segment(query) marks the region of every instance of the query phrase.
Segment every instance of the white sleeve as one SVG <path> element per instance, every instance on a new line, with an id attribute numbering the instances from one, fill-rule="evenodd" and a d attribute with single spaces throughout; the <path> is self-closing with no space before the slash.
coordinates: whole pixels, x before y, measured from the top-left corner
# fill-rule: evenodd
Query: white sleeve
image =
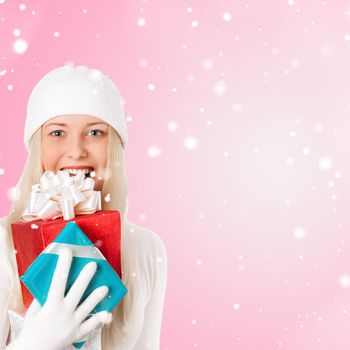
<path id="1" fill-rule="evenodd" d="M 23 346 L 16 341 L 14 341 L 12 342 L 5 348 L 3 349 L 8 350 L 29 350 Z"/>
<path id="2" fill-rule="evenodd" d="M 5 349 L 10 329 L 10 325 L 8 315 L 9 299 L 10 297 L 12 281 L 11 276 L 11 269 L 9 257 L 8 253 L 7 234 L 6 230 L 0 222 L 0 350 Z"/>
<path id="3" fill-rule="evenodd" d="M 144 350 L 142 349 L 156 350 L 160 350 L 160 338 L 162 318 L 167 282 L 167 254 L 165 246 L 163 242 L 159 236 L 154 235 L 155 241 L 153 253 L 153 260 L 152 277 L 152 291 L 149 299 L 144 309 L 143 322 L 142 330 L 135 346 L 133 350 Z"/>
<path id="4" fill-rule="evenodd" d="M 10 328 L 10 325 L 8 317 L 8 298 L 9 300 L 8 294 L 6 294 L 3 290 L 2 286 L 0 286 L 1 289 L 0 294 L 0 349 L 2 350 L 6 348 L 6 345 L 8 340 Z M 1 278 L 2 280 L 2 275 Z"/>

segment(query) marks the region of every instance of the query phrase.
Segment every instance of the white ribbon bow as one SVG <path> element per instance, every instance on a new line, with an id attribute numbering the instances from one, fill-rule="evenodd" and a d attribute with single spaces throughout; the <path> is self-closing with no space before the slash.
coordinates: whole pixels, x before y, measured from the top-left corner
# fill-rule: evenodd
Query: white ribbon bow
<path id="1" fill-rule="evenodd" d="M 51 171 L 45 171 L 40 179 L 40 183 L 33 185 L 27 205 L 22 214 L 22 219 L 26 221 L 31 221 L 39 219 L 47 220 L 59 218 L 63 216 L 64 220 L 69 220 L 80 214 L 91 214 L 98 210 L 101 210 L 101 192 L 93 190 L 95 182 L 94 178 L 86 177 L 84 171 L 79 170 L 75 176 L 70 176 L 68 170 L 62 170 L 56 174 Z"/>

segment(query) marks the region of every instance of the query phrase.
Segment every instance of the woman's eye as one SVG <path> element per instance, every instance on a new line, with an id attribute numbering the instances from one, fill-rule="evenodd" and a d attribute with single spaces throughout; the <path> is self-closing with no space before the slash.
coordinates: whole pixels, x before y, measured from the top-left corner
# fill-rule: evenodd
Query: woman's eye
<path id="1" fill-rule="evenodd" d="M 56 135 L 63 132 L 62 130 L 56 130 L 52 132 L 51 131 L 50 135 L 55 137 L 58 136 L 60 135 Z"/>
<path id="2" fill-rule="evenodd" d="M 55 130 L 51 132 L 50 135 L 54 137 L 58 137 L 62 135 L 63 131 L 64 130 Z M 104 132 L 101 131 L 96 129 L 97 130 L 91 130 L 89 133 L 91 132 L 93 136 L 98 136 L 104 133 Z"/>
<path id="3" fill-rule="evenodd" d="M 92 130 L 89 132 L 97 132 L 101 133 L 97 135 L 95 134 L 92 136 L 98 136 L 102 134 L 103 134 L 103 132 L 99 130 L 95 129 L 96 130 Z"/>

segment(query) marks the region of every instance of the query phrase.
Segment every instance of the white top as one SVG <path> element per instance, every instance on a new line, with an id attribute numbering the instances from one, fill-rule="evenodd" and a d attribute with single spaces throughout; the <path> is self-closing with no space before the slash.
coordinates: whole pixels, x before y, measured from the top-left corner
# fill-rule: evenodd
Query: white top
<path id="1" fill-rule="evenodd" d="M 128 315 L 127 329 L 116 332 L 114 337 L 102 338 L 102 350 L 139 350 L 144 349 L 159 350 L 161 325 L 167 280 L 167 253 L 164 243 L 158 235 L 150 230 L 125 220 L 121 230 L 121 249 L 122 281 L 129 290 L 124 299 L 133 295 L 131 311 Z M 11 300 L 10 290 L 11 280 L 15 282 L 15 288 L 19 288 L 19 280 L 13 271 L 17 271 L 17 267 L 14 252 L 9 250 L 6 236 L 5 221 L 7 217 L 0 218 L 0 350 L 4 350 L 9 343 L 8 339 L 10 326 L 8 314 L 8 310 Z M 115 316 L 111 324 L 117 321 Z"/>

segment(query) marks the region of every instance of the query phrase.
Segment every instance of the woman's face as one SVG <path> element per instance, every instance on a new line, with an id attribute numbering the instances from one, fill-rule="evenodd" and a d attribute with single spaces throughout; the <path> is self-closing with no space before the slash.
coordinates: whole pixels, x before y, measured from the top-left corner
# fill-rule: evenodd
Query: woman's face
<path id="1" fill-rule="evenodd" d="M 108 124 L 95 117 L 84 115 L 65 115 L 63 116 L 58 116 L 47 121 L 41 128 L 41 136 L 42 140 L 41 145 L 42 161 L 44 170 L 50 170 L 54 172 L 64 169 L 76 169 L 79 167 L 93 171 L 92 176 L 95 180 L 95 185 L 94 190 L 101 190 L 102 188 L 107 158 Z"/>

